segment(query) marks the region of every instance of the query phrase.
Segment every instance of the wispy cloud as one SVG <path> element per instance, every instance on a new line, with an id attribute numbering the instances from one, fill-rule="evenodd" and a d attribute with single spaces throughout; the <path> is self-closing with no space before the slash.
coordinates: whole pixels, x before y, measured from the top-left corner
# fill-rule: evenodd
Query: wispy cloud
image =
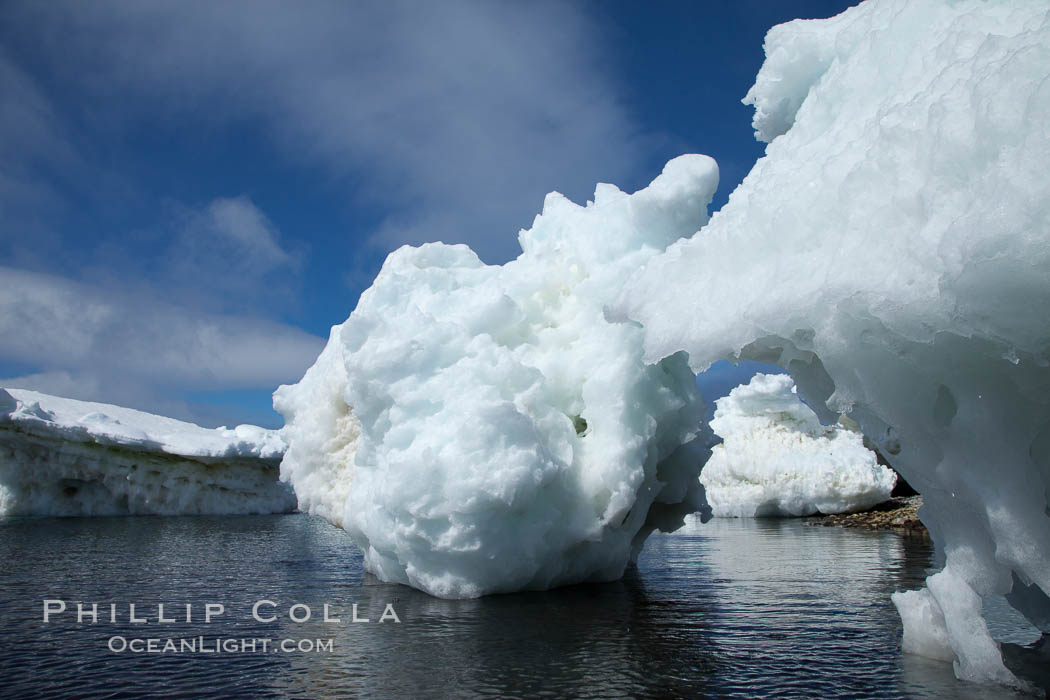
<path id="1" fill-rule="evenodd" d="M 0 253 L 4 254 L 8 262 L 39 257 L 41 248 L 57 247 L 58 236 L 47 227 L 46 221 L 56 208 L 61 208 L 64 202 L 55 188 L 54 174 L 81 167 L 79 160 L 60 118 L 33 78 L 12 61 L 0 45 L 0 130 L 0 222 L 8 222 L 0 225 Z M 17 223 L 17 232 L 11 224 Z"/>
<path id="2" fill-rule="evenodd" d="M 434 239 L 470 243 L 491 259 L 513 255 L 517 228 L 529 225 L 549 188 L 578 197 L 589 195 L 596 180 L 618 180 L 639 162 L 642 142 L 601 65 L 603 59 L 581 7 L 565 2 L 315 2 L 306 7 L 286 2 L 202 3 L 115 1 L 100 3 L 15 3 L 9 10 L 24 33 L 12 40 L 45 58 L 62 88 L 77 96 L 96 128 L 117 128 L 113 123 L 140 120 L 156 123 L 261 124 L 287 157 L 322 166 L 343 182 L 352 200 L 384 208 L 388 218 L 375 232 L 374 242 L 387 248 Z"/>
<path id="3" fill-rule="evenodd" d="M 218 254 L 229 253 L 237 256 L 245 268 L 256 270 L 262 273 L 293 264 L 292 256 L 280 247 L 278 240 L 278 231 L 266 215 L 254 205 L 247 196 L 234 198 L 219 198 L 211 202 L 200 217 L 187 228 L 181 242 L 199 257 L 211 258 Z"/>
<path id="4" fill-rule="evenodd" d="M 159 254 L 151 264 L 159 279 L 154 281 L 172 291 L 168 295 L 186 301 L 198 300 L 198 305 L 237 310 L 248 308 L 284 308 L 279 297 L 291 295 L 302 261 L 302 250 L 288 250 L 282 241 L 282 234 L 265 213 L 246 196 L 218 198 L 197 210 L 180 204 L 168 203 L 168 219 L 162 225 L 161 237 L 168 242 L 159 247 Z"/>

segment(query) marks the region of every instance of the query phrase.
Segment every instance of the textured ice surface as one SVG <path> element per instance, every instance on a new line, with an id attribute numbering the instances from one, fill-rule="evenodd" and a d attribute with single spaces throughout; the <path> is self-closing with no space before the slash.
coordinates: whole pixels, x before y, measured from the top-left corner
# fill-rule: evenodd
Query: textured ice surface
<path id="1" fill-rule="evenodd" d="M 724 441 L 714 449 L 700 476 L 714 517 L 797 516 L 850 512 L 865 509 L 888 499 L 896 481 L 893 471 L 877 463 L 876 455 L 863 446 L 863 435 L 835 426 L 822 426 L 814 412 L 799 400 L 790 376 L 757 374 L 747 385 L 737 387 L 729 395 L 718 400 L 711 427 Z"/>
<path id="2" fill-rule="evenodd" d="M 0 390 L 0 515 L 214 514 L 290 512 L 296 508 L 292 490 L 277 480 L 278 465 L 286 446 L 278 432 L 244 424 L 233 429 L 207 429 L 188 423 L 116 406 L 72 400 L 24 390 Z"/>
<path id="3" fill-rule="evenodd" d="M 755 131 L 770 142 L 764 156 L 705 229 L 650 261 L 625 287 L 614 311 L 644 324 L 649 362 L 685 349 L 696 371 L 724 357 L 773 361 L 790 370 L 808 404 L 826 412 L 848 411 L 894 466 L 924 497 L 923 519 L 948 558 L 944 572 L 931 577 L 923 594 L 898 597 L 909 651 L 945 658 L 950 647 L 960 678 L 1012 682 L 982 621 L 978 597 L 1027 587 L 1009 600 L 1032 620 L 1046 619 L 1050 604 L 1050 260 L 1050 11 L 1044 2 L 878 0 L 861 4 L 830 21 L 797 21 L 773 29 L 766 38 L 767 59 L 747 100 L 756 106 Z M 938 632 L 916 626 L 944 620 Z"/>
<path id="4" fill-rule="evenodd" d="M 846 411 L 925 499 L 922 516 L 948 561 L 922 593 L 898 597 L 908 651 L 953 659 L 960 678 L 1013 682 L 981 617 L 981 596 L 1004 595 L 1035 624 L 1050 619 L 1050 254 L 1050 11 L 1045 2 L 872 0 L 827 21 L 793 21 L 768 33 L 766 62 L 746 100 L 756 107 L 755 133 L 769 142 L 766 155 L 699 234 L 716 175 L 712 163 L 700 157 L 677 158 L 650 188 L 629 197 L 604 184 L 586 209 L 551 194 L 533 228 L 521 235 L 523 256 L 503 267 L 484 266 L 467 248 L 437 244 L 397 251 L 301 383 L 278 391 L 274 400 L 289 422 L 290 449 L 281 468 L 305 507 L 343 525 L 366 553 L 367 566 L 380 576 L 448 597 L 617 577 L 662 503 L 694 505 L 699 496 L 689 438 L 700 415 L 690 373 L 723 358 L 776 362 L 790 371 L 807 403 L 825 423 Z"/>
<path id="5" fill-rule="evenodd" d="M 384 580 L 405 583 L 442 597 L 461 597 L 618 578 L 653 526 L 669 530 L 704 503 L 697 473 L 708 452 L 699 438 L 704 408 L 684 354 L 673 353 L 648 363 L 642 360 L 643 329 L 637 324 L 608 318 L 604 306 L 626 275 L 673 242 L 703 226 L 718 174 L 713 160 L 701 155 L 675 158 L 649 187 L 630 196 L 609 185 L 598 185 L 593 202 L 581 207 L 553 192 L 530 230 L 521 232 L 522 256 L 503 266 L 486 266 L 468 247 L 431 244 L 394 251 L 347 321 L 333 329 L 329 344 L 299 384 L 278 389 L 274 405 L 285 417 L 289 449 L 282 464 L 282 478 L 293 483 L 301 507 L 345 528 L 364 553 L 367 568 Z"/>

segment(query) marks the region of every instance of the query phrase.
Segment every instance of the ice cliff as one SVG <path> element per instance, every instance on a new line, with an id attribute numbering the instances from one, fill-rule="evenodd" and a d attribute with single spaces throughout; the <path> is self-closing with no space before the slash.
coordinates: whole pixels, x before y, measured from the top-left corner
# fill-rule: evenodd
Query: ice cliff
<path id="1" fill-rule="evenodd" d="M 953 660 L 959 677 L 1016 684 L 981 616 L 981 596 L 1004 593 L 1033 622 L 1050 619 L 1050 179 L 1050 12 L 1045 2 L 871 0 L 830 20 L 790 22 L 769 31 L 766 60 L 746 101 L 756 107 L 755 134 L 769 143 L 766 154 L 707 226 L 704 210 L 717 179 L 710 159 L 677 158 L 650 187 L 630 197 L 605 184 L 586 208 L 551 194 L 532 229 L 522 234 L 522 256 L 503 267 L 486 267 L 466 247 L 435 244 L 393 253 L 372 287 L 299 385 L 279 389 L 274 401 L 289 422 L 290 447 L 281 472 L 296 487 L 301 505 L 347 528 L 377 575 L 450 597 L 617 577 L 656 518 L 698 504 L 696 432 L 700 414 L 692 374 L 723 358 L 774 361 L 789 370 L 806 402 L 825 422 L 846 411 L 926 500 L 922 516 L 948 560 L 922 591 L 897 595 L 907 651 Z"/>
<path id="2" fill-rule="evenodd" d="M 981 617 L 981 596 L 1011 592 L 1011 601 L 1033 622 L 1050 618 L 1050 272 L 1050 12 L 1045 2 L 874 0 L 827 21 L 796 21 L 773 28 L 766 37 L 766 61 L 745 101 L 756 106 L 755 133 L 769 143 L 766 154 L 703 231 L 653 259 L 633 276 L 614 305 L 617 312 L 644 325 L 648 361 L 686 350 L 696 371 L 723 357 L 773 361 L 790 370 L 808 404 L 823 412 L 849 412 L 895 467 L 925 498 L 921 516 L 948 560 L 923 590 L 894 596 L 905 623 L 904 650 L 953 661 L 960 678 L 1016 683 Z"/>
<path id="3" fill-rule="evenodd" d="M 609 185 L 600 185 L 588 206 L 579 206 L 555 193 L 548 196 L 531 229 L 520 234 L 521 256 L 504 266 L 485 266 L 468 247 L 431 244 L 394 251 L 347 321 L 333 330 L 327 347 L 299 384 L 278 389 L 274 405 L 285 417 L 289 450 L 281 466 L 282 476 L 293 484 L 301 507 L 345 528 L 364 553 L 366 567 L 384 580 L 405 583 L 442 597 L 463 597 L 618 578 L 652 528 L 671 529 L 704 504 L 698 471 L 707 454 L 706 439 L 696 440 L 705 410 L 684 353 L 643 361 L 643 328 L 605 314 L 610 294 L 632 270 L 707 221 L 706 207 L 718 182 L 716 165 L 704 155 L 675 158 L 649 187 L 630 196 Z"/>
<path id="4" fill-rule="evenodd" d="M 278 432 L 247 425 L 211 430 L 176 420 L 116 406 L 72 400 L 24 390 L 0 389 L 0 515 L 228 514 L 291 512 L 295 510 L 294 493 L 278 480 L 278 465 L 286 447 Z"/>
<path id="5" fill-rule="evenodd" d="M 714 516 L 725 517 L 798 516 L 848 512 L 863 510 L 888 499 L 896 481 L 893 471 L 877 463 L 876 455 L 864 447 L 862 435 L 839 427 L 822 425 L 813 411 L 800 401 L 789 376 L 757 374 L 747 385 L 737 387 L 727 396 L 716 401 L 717 408 L 710 426 L 724 441 L 715 447 L 700 476 Z"/>

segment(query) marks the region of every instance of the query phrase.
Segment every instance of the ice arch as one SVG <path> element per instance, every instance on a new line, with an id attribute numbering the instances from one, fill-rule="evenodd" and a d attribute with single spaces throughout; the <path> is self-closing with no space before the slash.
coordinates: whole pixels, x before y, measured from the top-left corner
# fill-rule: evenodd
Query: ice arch
<path id="1" fill-rule="evenodd" d="M 980 595 L 1011 592 L 1011 602 L 1046 632 L 1050 609 L 1050 305 L 1050 13 L 1043 3 L 870 1 L 827 21 L 793 21 L 768 32 L 765 63 L 746 101 L 756 106 L 756 135 L 770 142 L 764 157 L 707 226 L 695 236 L 671 246 L 635 274 L 614 306 L 617 314 L 644 324 L 646 355 L 650 360 L 685 349 L 696 371 L 723 357 L 762 359 L 788 368 L 810 404 L 851 413 L 904 477 L 924 495 L 923 519 L 947 554 L 947 565 L 923 590 L 894 596 L 905 623 L 904 649 L 954 661 L 960 678 L 1015 683 L 981 617 Z"/>
<path id="2" fill-rule="evenodd" d="M 1015 683 L 981 617 L 980 595 L 1009 592 L 1012 603 L 1046 631 L 1050 612 L 1050 181 L 1050 9 L 1038 2 L 872 0 L 829 20 L 792 22 L 769 31 L 766 61 L 746 101 L 756 106 L 756 134 L 769 142 L 767 152 L 719 213 L 706 221 L 718 169 L 703 155 L 676 158 L 649 187 L 630 196 L 603 184 L 584 208 L 552 193 L 532 228 L 521 233 L 522 256 L 502 267 L 484 265 L 467 247 L 433 244 L 396 251 L 303 380 L 274 394 L 287 423 L 282 478 L 293 484 L 301 506 L 349 531 L 375 574 L 443 596 L 461 597 L 618 577 L 653 526 L 672 527 L 683 511 L 701 507 L 702 414 L 693 373 L 724 357 L 774 362 L 790 370 L 807 402 L 825 417 L 847 411 L 927 500 L 922 516 L 947 554 L 947 566 L 921 591 L 897 596 L 908 650 L 954 661 L 960 678 Z"/>

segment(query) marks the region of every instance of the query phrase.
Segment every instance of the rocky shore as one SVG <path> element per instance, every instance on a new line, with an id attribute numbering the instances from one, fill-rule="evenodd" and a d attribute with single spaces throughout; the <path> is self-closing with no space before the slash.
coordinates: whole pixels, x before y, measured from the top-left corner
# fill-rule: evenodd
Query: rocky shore
<path id="1" fill-rule="evenodd" d="M 891 498 L 867 511 L 845 514 L 821 515 L 808 518 L 808 524 L 813 525 L 847 527 L 874 530 L 891 530 L 906 536 L 929 538 L 928 530 L 918 518 L 918 510 L 922 503 L 921 496 Z"/>

